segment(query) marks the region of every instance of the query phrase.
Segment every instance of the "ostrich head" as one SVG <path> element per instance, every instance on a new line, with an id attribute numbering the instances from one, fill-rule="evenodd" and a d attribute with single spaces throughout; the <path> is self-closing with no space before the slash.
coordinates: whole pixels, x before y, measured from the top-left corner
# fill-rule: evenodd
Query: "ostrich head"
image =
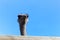
<path id="1" fill-rule="evenodd" d="M 18 16 L 18 22 L 21 24 L 19 25 L 23 25 L 27 23 L 28 19 L 28 14 L 21 14 L 19 15 Z"/>

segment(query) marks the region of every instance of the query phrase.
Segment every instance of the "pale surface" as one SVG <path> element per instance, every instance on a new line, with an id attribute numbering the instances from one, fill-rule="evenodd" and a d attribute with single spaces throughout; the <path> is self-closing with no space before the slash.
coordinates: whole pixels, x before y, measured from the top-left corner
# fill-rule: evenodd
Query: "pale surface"
<path id="1" fill-rule="evenodd" d="M 54 37 L 42 36 L 0 36 L 0 40 L 60 40 L 60 37 Z"/>

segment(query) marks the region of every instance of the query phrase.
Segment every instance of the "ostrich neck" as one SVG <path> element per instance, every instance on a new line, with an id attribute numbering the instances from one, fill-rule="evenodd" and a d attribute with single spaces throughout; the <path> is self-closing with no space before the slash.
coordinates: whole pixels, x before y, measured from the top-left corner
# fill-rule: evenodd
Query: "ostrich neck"
<path id="1" fill-rule="evenodd" d="M 26 35 L 26 25 L 25 24 L 23 25 L 20 24 L 20 29 L 21 35 Z"/>

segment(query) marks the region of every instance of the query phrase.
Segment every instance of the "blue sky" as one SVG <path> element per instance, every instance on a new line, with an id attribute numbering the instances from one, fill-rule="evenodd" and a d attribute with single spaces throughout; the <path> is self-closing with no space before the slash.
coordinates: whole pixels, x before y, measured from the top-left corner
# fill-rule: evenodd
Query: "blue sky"
<path id="1" fill-rule="evenodd" d="M 17 21 L 17 15 L 20 13 L 24 13 L 22 14 L 28 13 L 29 15 L 29 21 L 27 25 L 27 35 L 36 36 L 60 36 L 60 0 L 0 0 L 0 36 L 1 34 L 4 35 L 20 35 L 18 22 Z"/>

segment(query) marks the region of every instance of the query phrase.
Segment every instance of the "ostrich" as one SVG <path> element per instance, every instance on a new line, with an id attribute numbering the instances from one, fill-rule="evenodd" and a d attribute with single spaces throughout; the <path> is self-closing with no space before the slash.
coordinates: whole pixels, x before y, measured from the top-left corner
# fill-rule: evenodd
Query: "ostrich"
<path id="1" fill-rule="evenodd" d="M 18 17 L 18 21 L 20 29 L 20 32 L 22 36 L 25 36 L 26 34 L 26 26 L 28 19 L 28 14 L 19 14 Z"/>

